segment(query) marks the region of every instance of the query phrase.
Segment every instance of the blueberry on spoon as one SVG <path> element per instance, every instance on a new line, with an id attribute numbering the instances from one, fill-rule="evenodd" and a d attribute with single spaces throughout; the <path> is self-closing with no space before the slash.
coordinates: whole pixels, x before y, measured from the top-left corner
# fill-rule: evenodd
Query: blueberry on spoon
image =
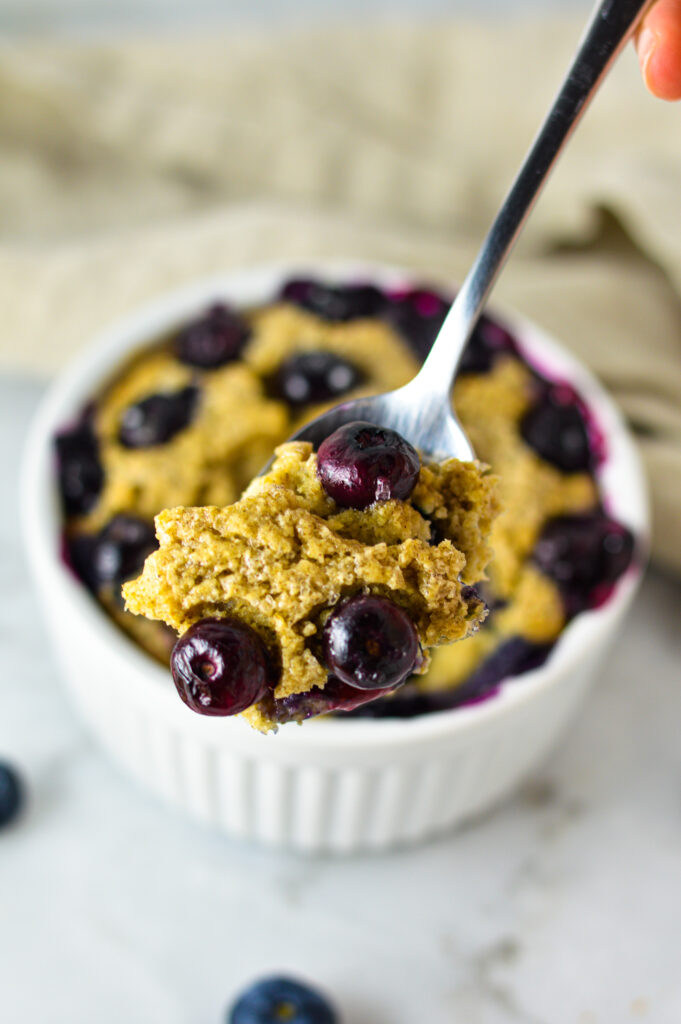
<path id="1" fill-rule="evenodd" d="M 323 633 L 323 648 L 325 662 L 331 673 L 342 682 L 361 690 L 385 690 L 394 688 L 406 679 L 414 670 L 420 658 L 420 645 L 414 625 L 404 610 L 386 598 L 370 595 L 359 595 L 344 602 L 334 610 L 325 625 Z"/>
<path id="2" fill-rule="evenodd" d="M 171 655 L 171 672 L 180 697 L 194 711 L 205 716 L 230 716 L 240 713 L 264 697 L 268 687 L 269 667 L 266 649 L 259 636 L 249 627 L 233 618 L 217 619 L 206 618 L 195 623 L 176 642 Z"/>
<path id="3" fill-rule="evenodd" d="M 420 470 L 420 459 L 416 450 L 396 431 L 362 421 L 353 421 L 339 428 L 321 443 L 318 453 L 318 473 L 325 492 L 340 505 L 362 510 L 375 502 L 393 499 L 407 500 L 417 483 Z"/>

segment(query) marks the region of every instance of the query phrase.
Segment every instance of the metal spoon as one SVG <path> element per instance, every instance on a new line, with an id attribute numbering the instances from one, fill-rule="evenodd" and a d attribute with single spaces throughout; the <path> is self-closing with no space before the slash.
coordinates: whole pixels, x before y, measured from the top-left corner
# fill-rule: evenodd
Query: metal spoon
<path id="1" fill-rule="evenodd" d="M 450 457 L 466 460 L 474 458 L 473 449 L 452 410 L 451 391 L 461 356 L 491 290 L 557 157 L 617 56 L 634 30 L 649 0 L 602 0 L 594 10 L 572 64 L 551 108 L 450 310 L 422 368 L 414 379 L 398 390 L 341 404 L 310 422 L 290 439 L 312 442 L 315 448 L 337 428 L 351 421 L 362 420 L 395 430 L 408 440 L 426 459 L 440 461 Z"/>

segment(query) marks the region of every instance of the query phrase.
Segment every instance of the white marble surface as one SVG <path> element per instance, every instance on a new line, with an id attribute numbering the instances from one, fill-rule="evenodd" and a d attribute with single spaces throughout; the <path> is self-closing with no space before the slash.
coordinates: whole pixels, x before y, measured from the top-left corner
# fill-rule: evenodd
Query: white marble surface
<path id="1" fill-rule="evenodd" d="M 4 499 L 0 505 L 0 750 L 25 770 L 32 790 L 28 812 L 20 823 L 0 836 L 0 1021 L 9 1024 L 220 1024 L 232 995 L 255 976 L 281 969 L 309 977 L 333 993 L 345 1024 L 615 1024 L 632 1021 L 678 1024 L 681 1019 L 681 789 L 679 584 L 651 574 L 597 687 L 571 733 L 516 798 L 491 817 L 451 837 L 410 852 L 340 861 L 303 859 L 273 854 L 227 841 L 185 821 L 136 790 L 85 736 L 62 691 L 46 644 L 18 542 L 18 515 L 15 499 L 21 437 L 40 391 L 36 383 L 0 380 L 0 470 Z"/>

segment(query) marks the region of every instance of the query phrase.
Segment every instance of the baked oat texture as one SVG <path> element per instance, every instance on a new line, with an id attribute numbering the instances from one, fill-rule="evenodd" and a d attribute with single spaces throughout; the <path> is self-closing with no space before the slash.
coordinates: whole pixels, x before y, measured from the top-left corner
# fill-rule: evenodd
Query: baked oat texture
<path id="1" fill-rule="evenodd" d="M 481 579 L 491 552 L 487 542 L 497 508 L 496 481 L 484 465 L 453 460 L 431 467 L 423 467 L 411 500 L 376 503 L 365 510 L 342 509 L 326 495 L 317 477 L 316 458 L 309 443 L 295 442 L 280 446 L 270 472 L 254 480 L 239 501 L 227 507 L 181 507 L 164 511 L 155 519 L 160 548 L 149 556 L 141 576 L 123 586 L 128 610 L 166 623 L 180 634 L 201 618 L 235 616 L 258 631 L 279 664 L 280 673 L 274 694 L 276 699 L 324 687 L 328 675 L 319 653 L 321 632 L 326 618 L 341 599 L 361 592 L 387 596 L 410 615 L 424 650 L 464 638 L 477 630 L 484 615 L 484 605 L 464 587 Z M 260 707 L 244 713 L 257 728 L 270 725 Z M 431 517 L 436 523 L 441 543 L 431 544 Z"/>

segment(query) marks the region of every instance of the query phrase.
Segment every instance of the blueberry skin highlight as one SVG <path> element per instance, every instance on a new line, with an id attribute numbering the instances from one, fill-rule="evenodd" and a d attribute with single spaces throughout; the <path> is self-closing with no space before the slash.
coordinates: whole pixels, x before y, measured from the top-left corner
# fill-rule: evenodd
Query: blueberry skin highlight
<path id="1" fill-rule="evenodd" d="M 226 1024 L 339 1024 L 338 1017 L 328 1001 L 321 993 L 307 985 L 291 978 L 275 976 L 256 982 L 240 996 L 228 1014 Z"/>
<path id="2" fill-rule="evenodd" d="M 339 399 L 361 383 L 362 373 L 351 363 L 339 356 L 327 351 L 308 351 L 296 353 L 283 362 L 270 382 L 270 389 L 274 396 L 282 399 L 295 408 L 302 407 L 308 404 Z"/>
<path id="3" fill-rule="evenodd" d="M 363 421 L 354 421 L 339 428 L 323 441 L 319 448 L 317 460 L 318 475 L 327 494 L 342 506 L 362 510 L 377 501 L 394 499 L 407 500 L 416 486 L 420 470 L 420 458 L 413 446 L 395 431 Z"/>
<path id="4" fill-rule="evenodd" d="M 142 400 L 127 407 L 121 415 L 118 438 L 121 445 L 127 448 L 136 449 L 154 447 L 166 443 L 188 426 L 192 419 L 198 403 L 199 389 L 193 386 L 188 386 L 178 391 L 153 394 Z"/>
<path id="5" fill-rule="evenodd" d="M 172 651 L 170 665 L 172 676 L 181 699 L 192 711 L 207 716 L 230 716 L 240 713 L 264 697 L 268 689 L 269 663 L 266 649 L 260 638 L 250 627 L 235 619 L 206 618 L 195 623 L 179 638 Z"/>
<path id="6" fill-rule="evenodd" d="M 597 511 L 592 513 L 559 516 L 546 522 L 531 556 L 535 565 L 556 584 L 561 593 L 568 615 L 572 616 L 587 608 L 597 606 L 600 592 L 607 592 L 626 571 L 631 563 L 635 553 L 635 540 L 630 530 L 604 513 Z"/>
<path id="7" fill-rule="evenodd" d="M 343 683 L 364 691 L 391 689 L 403 682 L 414 670 L 420 657 L 420 646 L 415 627 L 405 611 L 388 599 L 370 595 L 358 595 L 340 604 L 325 623 L 323 634 L 323 648 L 325 662 L 331 673 Z"/>

